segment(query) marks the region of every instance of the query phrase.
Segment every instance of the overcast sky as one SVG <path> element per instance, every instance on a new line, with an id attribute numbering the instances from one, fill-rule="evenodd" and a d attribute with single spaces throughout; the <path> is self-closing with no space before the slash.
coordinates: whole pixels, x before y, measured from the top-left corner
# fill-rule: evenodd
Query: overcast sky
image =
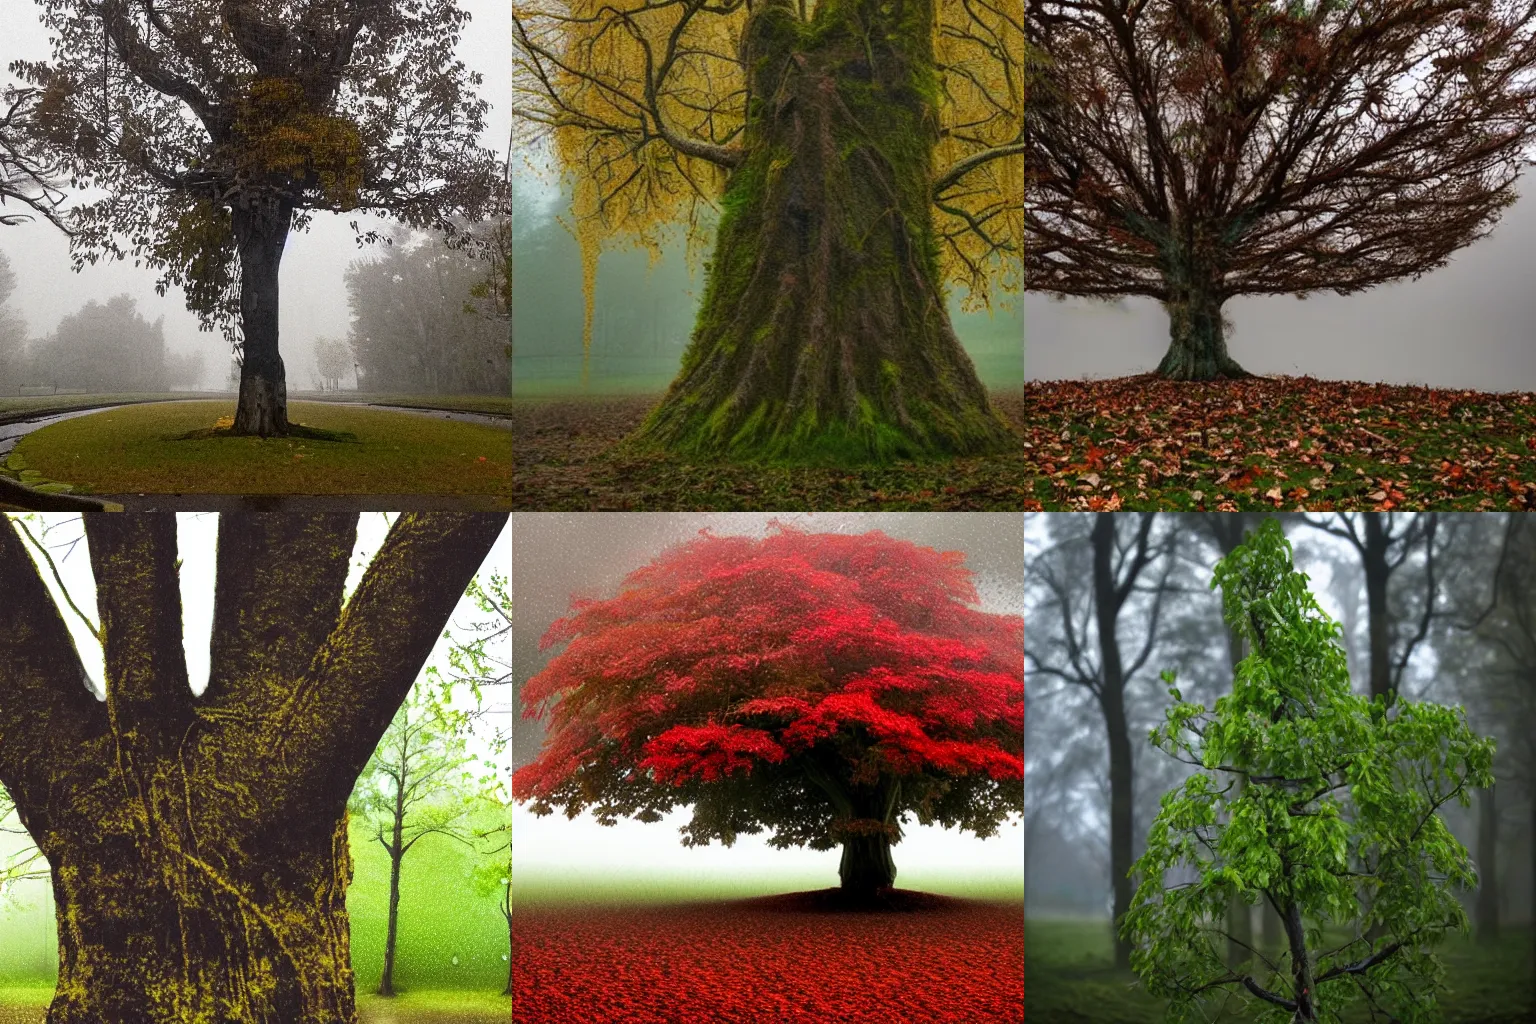
<path id="1" fill-rule="evenodd" d="M 221 388 L 230 368 L 230 348 L 220 332 L 199 333 L 195 317 L 186 311 L 182 291 L 173 288 L 163 297 L 154 294 L 155 272 L 134 268 L 132 262 L 100 263 L 77 274 L 71 272 L 66 239 L 49 224 L 35 222 L 0 229 L 0 250 L 8 256 L 18 281 L 11 304 L 25 319 L 32 339 L 50 334 L 61 317 L 93 299 L 103 301 L 124 291 L 138 300 L 139 312 L 151 321 L 164 314 L 167 346 L 171 351 L 204 353 L 205 387 Z M 281 309 L 280 344 L 290 389 L 310 389 L 315 337 L 346 337 L 350 320 L 343 275 L 348 263 L 360 255 L 349 222 L 354 215 L 317 213 L 307 233 L 291 235 L 285 251 L 280 278 Z M 468 67 L 484 75 L 483 94 L 490 104 L 482 145 L 504 154 L 510 127 L 510 5 L 503 0 L 458 0 L 473 17 L 458 50 Z M 15 59 L 47 59 L 52 51 L 34 0 L 0 0 L 0 83 L 15 81 L 4 70 Z M 360 218 L 363 225 L 376 219 Z"/>
<path id="2" fill-rule="evenodd" d="M 1303 301 L 1290 296 L 1234 299 L 1225 306 L 1234 326 L 1228 342 L 1231 355 L 1250 372 L 1502 391 L 1536 391 L 1536 296 L 1530 268 L 1536 253 L 1536 199 L 1524 199 L 1508 210 L 1490 236 L 1461 251 L 1447 266 L 1416 281 L 1404 281 L 1348 296 L 1320 292 Z M 1031 293 L 1024 302 L 1026 380 L 1118 377 L 1154 370 L 1168 346 L 1168 319 L 1158 303 L 1137 299 L 1114 305 L 1075 300 L 1062 302 Z"/>
<path id="3" fill-rule="evenodd" d="M 1021 614 L 1023 598 L 1023 520 L 1012 513 L 521 513 L 513 516 L 514 682 L 521 684 L 559 650 L 538 651 L 537 638 L 567 609 L 572 596 L 607 597 L 615 593 L 622 577 L 671 545 L 690 539 L 703 527 L 721 535 L 763 536 L 774 518 L 803 530 L 856 533 L 879 528 L 891 536 L 967 554 L 967 565 L 978 572 L 977 587 L 984 609 Z M 835 884 L 840 851 L 769 848 L 765 834 L 741 836 L 734 846 L 684 847 L 678 833 L 692 813 L 682 809 L 651 825 L 623 818 L 613 827 L 599 826 L 588 811 L 572 821 L 559 814 L 539 818 L 516 803 L 513 810 L 514 871 L 610 877 L 615 871 L 723 881 L 765 875 L 822 888 Z M 990 839 L 913 822 L 903 826 L 904 837 L 894 850 L 899 885 L 939 886 L 955 879 L 1006 879 L 1021 875 L 1024 833 L 1015 816 Z M 514 739 L 514 763 L 527 763 L 535 751 L 518 748 Z"/>

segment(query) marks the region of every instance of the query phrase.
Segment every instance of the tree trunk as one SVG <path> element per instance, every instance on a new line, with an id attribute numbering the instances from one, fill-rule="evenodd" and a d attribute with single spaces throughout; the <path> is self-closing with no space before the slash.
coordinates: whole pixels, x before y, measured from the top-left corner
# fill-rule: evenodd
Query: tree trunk
<path id="1" fill-rule="evenodd" d="M 891 852 L 891 839 L 884 833 L 845 836 L 839 872 L 842 892 L 854 900 L 869 900 L 880 890 L 889 888 L 895 883 L 896 871 Z"/>
<path id="2" fill-rule="evenodd" d="M 1170 263 L 1164 274 L 1167 296 L 1163 304 L 1170 322 L 1170 347 L 1154 373 L 1169 380 L 1202 381 L 1251 377 L 1228 353 L 1222 311 L 1223 298 L 1217 287 L 1217 276 L 1208 268 L 1198 266 L 1186 256 L 1179 256 Z M 1187 252 L 1193 245 L 1178 246 L 1179 252 Z"/>
<path id="3" fill-rule="evenodd" d="M 0 782 L 13 797 L 19 818 L 51 865 L 59 941 L 59 977 L 47 1024 L 186 1024 L 353 1024 L 355 1017 L 345 890 L 352 874 L 344 814 L 349 791 L 506 519 L 502 516 L 408 514 L 400 519 L 341 614 L 358 516 L 226 515 L 220 519 L 208 688 L 199 696 L 190 692 L 184 655 L 174 516 L 86 514 L 85 526 L 102 639 L 106 700 L 95 698 L 63 620 L 19 537 L 0 519 L 0 666 Z"/>
<path id="4" fill-rule="evenodd" d="M 232 222 L 241 264 L 241 288 L 240 307 L 243 338 L 240 387 L 233 427 L 235 433 L 266 437 L 287 435 L 285 370 L 279 350 L 279 268 L 291 220 L 292 206 L 263 198 L 235 202 Z"/>
<path id="5" fill-rule="evenodd" d="M 950 324 L 940 279 L 932 211 L 932 149 L 938 137 L 931 0 L 825 0 L 806 24 L 788 0 L 770 0 L 754 10 L 743 33 L 743 59 L 751 71 L 742 163 L 731 171 L 705 294 L 679 374 L 637 434 L 639 440 L 689 454 L 840 464 L 1003 450 L 1019 442 L 989 404 L 988 396 Z"/>
<path id="6" fill-rule="evenodd" d="M 1500 928 L 1500 904 L 1497 853 L 1499 838 L 1498 810 L 1495 786 L 1478 790 L 1479 830 L 1478 834 L 1477 863 L 1479 885 L 1476 912 L 1477 939 L 1483 943 L 1497 942 Z"/>
<path id="7" fill-rule="evenodd" d="M 1388 584 L 1391 571 L 1387 558 L 1390 541 L 1381 519 L 1382 513 L 1367 512 L 1363 514 L 1365 541 L 1362 551 L 1362 563 L 1366 579 L 1369 643 L 1370 651 L 1370 694 L 1371 698 L 1384 697 L 1390 702 L 1395 697 L 1392 686 L 1390 657 L 1389 612 L 1387 606 Z"/>
<path id="8" fill-rule="evenodd" d="M 1133 862 L 1133 829 L 1134 767 L 1123 699 L 1124 673 L 1116 628 L 1122 599 L 1117 595 L 1113 564 L 1116 530 L 1115 513 L 1098 513 L 1091 535 L 1096 621 L 1100 651 L 1102 682 L 1099 701 L 1106 725 L 1109 758 L 1110 794 L 1110 865 L 1113 900 L 1112 923 L 1117 968 L 1129 969 L 1131 945 L 1120 933 L 1119 924 L 1128 910 L 1134 889 L 1129 875 Z"/>
<path id="9" fill-rule="evenodd" d="M 265 848 L 220 831 L 218 814 L 205 817 L 195 838 L 184 831 L 180 820 L 151 820 L 149 834 L 128 835 L 116 828 L 95 838 L 44 836 L 52 871 L 59 940 L 58 982 L 46 1024 L 98 1024 L 103 1021 L 194 1021 L 329 1024 L 355 1020 L 345 891 L 352 875 L 344 817 L 325 835 L 294 822 L 283 829 L 283 841 Z M 294 833 L 315 832 L 294 843 Z"/>
<path id="10" fill-rule="evenodd" d="M 513 975 L 513 969 L 511 961 L 512 919 L 510 908 L 510 891 L 509 889 L 508 902 L 503 911 L 508 925 L 509 945 L 508 961 L 509 965 L 506 986 L 502 994 L 508 996 L 512 995 Z"/>
<path id="11" fill-rule="evenodd" d="M 397 935 L 398 913 L 400 890 L 400 876 L 402 856 L 400 844 L 400 831 L 397 823 L 395 841 L 395 845 L 390 849 L 391 867 L 386 942 L 382 974 L 377 993 L 381 996 L 391 997 L 395 995 L 393 984 L 393 974 Z"/>
<path id="12" fill-rule="evenodd" d="M 1297 1005 L 1293 1017 L 1294 1024 L 1316 1021 L 1318 1017 L 1314 999 L 1314 986 L 1310 954 L 1307 948 L 1303 924 L 1298 905 L 1293 902 L 1287 906 L 1283 923 L 1291 955 L 1294 998 Z"/>

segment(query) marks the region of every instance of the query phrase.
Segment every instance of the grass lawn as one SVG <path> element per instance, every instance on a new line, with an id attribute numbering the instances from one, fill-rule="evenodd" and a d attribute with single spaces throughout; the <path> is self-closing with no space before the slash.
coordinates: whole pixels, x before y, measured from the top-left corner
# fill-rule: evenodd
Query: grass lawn
<path id="1" fill-rule="evenodd" d="M 1027 919 L 1025 925 L 1025 1015 L 1030 1024 L 1155 1024 L 1162 1021 L 1162 1003 L 1142 990 L 1133 974 L 1114 969 L 1107 921 Z M 1446 966 L 1449 990 L 1439 1001 L 1445 1024 L 1515 1024 L 1536 1019 L 1531 1002 L 1529 931 L 1516 931 L 1501 943 L 1490 948 L 1460 937 L 1450 938 L 1438 953 Z M 1218 1019 L 1234 1024 L 1246 1018 L 1233 1014 Z M 1357 1018 L 1362 1024 L 1370 1018 L 1363 1014 Z"/>
<path id="2" fill-rule="evenodd" d="M 1536 508 L 1536 394 L 1488 393 L 1277 376 L 1229 382 L 1185 383 L 1140 376 L 1107 380 L 1031 382 L 1024 387 L 1025 473 L 1030 480 L 1028 510 L 1162 509 L 1231 511 L 1264 509 L 1365 510 L 1415 509 L 1476 510 Z"/>
<path id="3" fill-rule="evenodd" d="M 822 510 L 1009 511 L 1018 509 L 1029 494 L 1030 472 L 1023 449 L 995 456 L 845 469 L 697 462 L 660 455 L 614 455 L 609 449 L 636 427 L 659 396 L 654 395 L 515 399 L 512 416 L 516 456 L 511 507 L 538 510 Z M 1020 390 L 993 392 L 994 405 L 1011 422 L 1022 425 L 1024 406 Z"/>
<path id="4" fill-rule="evenodd" d="M 289 403 L 289 419 L 323 435 L 265 439 L 233 436 L 213 429 L 217 420 L 233 414 L 233 399 L 133 406 L 88 415 L 47 426 L 20 439 L 6 467 L 32 487 L 46 481 L 68 484 L 76 493 L 400 494 L 417 493 L 468 495 L 505 494 L 510 487 L 512 439 L 508 431 L 481 424 L 449 421 L 406 413 L 305 402 Z"/>

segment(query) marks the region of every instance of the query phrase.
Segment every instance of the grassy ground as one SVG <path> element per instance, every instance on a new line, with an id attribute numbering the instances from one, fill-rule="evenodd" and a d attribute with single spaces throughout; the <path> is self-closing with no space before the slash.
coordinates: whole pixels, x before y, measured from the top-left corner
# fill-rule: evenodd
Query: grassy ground
<path id="1" fill-rule="evenodd" d="M 210 428 L 233 413 L 233 400 L 132 406 L 79 417 L 45 427 L 20 439 L 6 466 L 25 483 L 60 482 L 81 493 L 399 494 L 406 493 L 502 495 L 510 488 L 512 439 L 506 429 L 395 412 L 298 402 L 289 404 L 290 420 L 326 433 L 323 438 L 297 436 L 275 439 L 237 437 Z"/>
<path id="2" fill-rule="evenodd" d="M 828 871 L 747 871 L 725 875 L 655 871 L 610 871 L 598 877 L 571 872 L 513 865 L 513 898 L 516 909 L 563 904 L 673 904 L 705 900 L 731 900 L 818 889 L 837 884 L 834 859 Z M 972 871 L 950 874 L 901 870 L 898 884 L 903 888 L 970 900 L 1023 903 L 1023 873 L 987 874 Z"/>
<path id="3" fill-rule="evenodd" d="M 1022 450 L 1003 455 L 849 470 L 819 468 L 699 463 L 658 455 L 616 457 L 608 449 L 638 426 L 657 395 L 514 400 L 512 417 L 516 456 L 512 488 L 514 510 L 822 510 L 996 511 L 1018 509 L 1028 494 L 1029 471 Z M 1011 422 L 1022 423 L 1024 406 L 1019 391 L 994 391 L 994 404 Z"/>
<path id="4" fill-rule="evenodd" d="M 381 973 L 387 916 L 389 861 L 382 848 L 356 825 L 351 835 L 355 874 L 347 896 L 360 1019 L 369 1024 L 506 1024 L 511 1000 L 499 994 L 507 981 L 508 931 L 494 898 L 477 895 L 468 884 L 472 864 L 459 844 L 433 835 L 422 839 L 404 861 L 395 978 L 398 995 L 392 1000 L 373 995 Z M 37 881 L 22 891 L 20 906 L 0 904 L 0 1024 L 38 1024 L 52 995 L 56 955 L 52 922 Z"/>
<path id="5" fill-rule="evenodd" d="M 1287 377 L 1206 383 L 1168 382 L 1142 376 L 1107 380 L 1031 382 L 1024 389 L 1026 452 L 1023 469 L 1031 481 L 1028 510 L 1152 509 L 1233 511 L 1254 509 L 1377 510 L 1430 508 L 1452 510 L 1530 509 L 1536 506 L 1536 394 L 1500 394 Z"/>
<path id="6" fill-rule="evenodd" d="M 1155 1024 L 1162 1021 L 1163 1004 L 1142 990 L 1133 974 L 1113 968 L 1108 922 L 1028 919 L 1025 926 L 1025 1015 L 1030 1024 Z M 1444 1024 L 1515 1024 L 1536 1019 L 1536 1009 L 1530 1004 L 1530 933 L 1513 932 L 1502 944 L 1485 948 L 1465 939 L 1452 938 L 1441 950 L 1450 989 L 1440 1002 Z M 1220 1019 L 1226 1024 L 1236 1024 L 1244 1018 L 1233 1015 Z"/>

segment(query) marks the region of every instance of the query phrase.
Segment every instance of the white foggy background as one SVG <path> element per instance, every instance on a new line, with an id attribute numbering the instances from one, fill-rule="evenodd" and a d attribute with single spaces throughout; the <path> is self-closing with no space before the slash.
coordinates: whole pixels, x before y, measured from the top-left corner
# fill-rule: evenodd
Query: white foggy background
<path id="1" fill-rule="evenodd" d="M 1494 391 L 1536 391 L 1536 290 L 1531 287 L 1531 265 L 1536 253 L 1536 199 L 1526 194 L 1506 211 L 1489 236 L 1458 252 L 1446 266 L 1417 280 L 1403 280 L 1347 296 L 1318 291 L 1302 301 L 1290 296 L 1237 297 L 1224 306 L 1234 326 L 1227 339 L 1231 355 L 1250 372 Z M 1061 301 L 1030 292 L 1024 298 L 1025 380 L 1108 378 L 1152 371 L 1168 346 L 1168 319 L 1158 302 L 1136 297 L 1109 304 L 1078 299 Z"/>
<path id="2" fill-rule="evenodd" d="M 684 847 L 678 830 L 692 817 L 686 806 L 652 824 L 621 818 L 611 828 L 597 824 L 590 811 L 570 820 L 559 811 L 541 818 L 514 801 L 512 814 L 514 901 L 531 897 L 633 899 L 765 894 L 837 887 L 841 848 L 821 852 L 800 847 L 776 849 L 767 844 L 768 832 L 740 836 L 733 846 Z M 898 888 L 998 898 L 1022 898 L 1024 843 L 1020 817 L 1014 816 L 1001 823 L 998 834 L 987 839 L 910 820 L 903 824 L 903 839 L 893 847 Z M 857 513 L 718 513 L 714 514 L 622 513 L 625 518 L 644 519 L 648 536 L 641 553 L 611 567 L 609 585 L 577 590 L 577 596 L 613 596 L 621 576 L 647 562 L 664 547 L 693 538 L 704 525 L 717 535 L 764 536 L 772 520 L 815 532 L 864 532 L 876 528 L 901 538 L 900 517 L 973 516 L 979 527 L 984 513 L 890 513 L 872 521 Z M 1004 514 L 986 520 L 1009 522 L 1021 555 L 1017 573 L 980 575 L 975 581 L 983 610 L 1022 615 L 1022 517 Z M 560 513 L 514 514 L 514 534 L 528 520 L 570 518 Z M 581 559 L 581 549 L 540 553 L 547 557 Z M 514 751 L 515 764 L 527 763 L 532 751 Z M 521 679 L 516 670 L 518 639 L 514 639 L 514 682 Z M 514 608 L 518 605 L 518 585 L 514 576 Z"/>
<path id="3" fill-rule="evenodd" d="M 201 695 L 208 682 L 215 577 L 218 513 L 176 512 L 178 553 L 182 561 L 179 577 L 183 615 L 183 643 L 192 691 Z M 35 537 L 47 546 L 71 599 L 94 623 L 100 621 L 95 602 L 95 586 L 80 515 L 71 513 L 31 513 L 19 517 Z M 68 628 L 87 674 L 99 693 L 103 690 L 104 667 L 101 647 L 62 597 L 51 570 L 32 545 L 22 538 Z M 397 513 L 362 513 L 344 594 L 349 598 L 381 546 Z M 507 578 L 511 554 L 511 531 L 504 527 L 478 572 L 483 583 L 493 574 Z M 459 627 L 464 638 L 470 635 L 462 626 L 487 619 L 471 598 L 462 596 L 449 620 L 449 627 Z M 449 643 L 441 637 L 421 670 L 434 666 L 448 679 L 453 673 L 448 659 Z M 487 703 L 502 709 L 496 721 L 488 722 L 486 732 L 507 721 L 507 702 L 494 690 L 486 693 Z M 476 731 L 468 748 L 477 759 L 490 756 L 488 736 Z M 0 528 L 13 528 L 9 523 L 0 523 Z"/>
<path id="4" fill-rule="evenodd" d="M 9 258 L 18 284 L 9 304 L 25 319 L 29 340 L 49 335 L 60 319 L 93 299 L 100 302 L 125 292 L 137 300 L 137 312 L 151 323 L 163 315 L 167 355 L 201 352 L 205 363 L 201 388 L 221 391 L 231 368 L 231 348 L 220 331 L 200 332 L 180 288 L 169 288 L 163 297 L 154 292 L 158 272 L 133 267 L 132 259 L 88 265 L 78 274 L 71 270 L 67 239 L 53 226 L 40 219 L 0 230 L 0 248 Z M 390 223 L 375 216 L 315 212 L 308 231 L 289 235 L 280 270 L 280 347 L 291 389 L 308 391 L 314 362 L 314 340 L 319 337 L 347 338 L 351 321 L 343 273 L 351 262 L 369 252 L 359 248 L 349 222 L 355 219 L 363 230 Z M 505 157 L 510 129 L 510 4 L 503 0 L 459 0 L 459 6 L 472 15 L 456 50 L 470 70 L 483 75 L 480 93 L 490 105 L 481 145 Z M 49 60 L 52 48 L 35 0 L 0 0 L 0 85 L 17 82 L 7 69 L 13 60 Z"/>

